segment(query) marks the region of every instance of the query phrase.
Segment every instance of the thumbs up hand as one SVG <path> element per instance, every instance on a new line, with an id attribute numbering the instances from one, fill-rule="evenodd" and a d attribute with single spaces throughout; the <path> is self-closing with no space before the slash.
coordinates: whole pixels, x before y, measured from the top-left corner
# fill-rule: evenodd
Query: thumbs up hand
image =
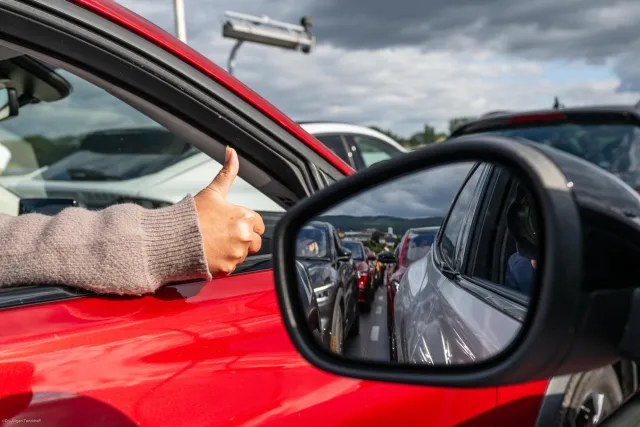
<path id="1" fill-rule="evenodd" d="M 201 232 L 203 236 L 205 254 L 210 272 L 214 277 L 225 276 L 233 272 L 238 264 L 242 263 L 249 253 L 257 253 L 261 247 L 261 236 L 265 230 L 265 226 L 261 216 L 252 210 L 239 206 L 234 205 L 226 201 L 227 193 L 238 173 L 239 167 L 239 161 L 236 151 L 227 146 L 224 166 L 211 183 L 194 197 L 198 214 Z"/>

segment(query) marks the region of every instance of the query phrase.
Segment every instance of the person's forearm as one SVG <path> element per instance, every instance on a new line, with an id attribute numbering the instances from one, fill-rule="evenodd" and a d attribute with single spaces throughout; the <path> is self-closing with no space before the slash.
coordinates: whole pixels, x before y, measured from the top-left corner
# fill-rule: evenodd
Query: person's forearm
<path id="1" fill-rule="evenodd" d="M 52 217 L 36 214 L 23 215 L 15 217 L 0 215 L 0 287 L 34 284 L 59 284 L 81 288 L 96 292 L 135 295 L 154 292 L 158 287 L 169 282 L 201 278 L 207 280 L 211 278 L 207 265 L 194 200 L 189 196 L 179 203 L 166 208 L 150 210 L 131 204 L 116 205 L 100 211 L 91 211 L 79 208 L 69 208 Z"/>

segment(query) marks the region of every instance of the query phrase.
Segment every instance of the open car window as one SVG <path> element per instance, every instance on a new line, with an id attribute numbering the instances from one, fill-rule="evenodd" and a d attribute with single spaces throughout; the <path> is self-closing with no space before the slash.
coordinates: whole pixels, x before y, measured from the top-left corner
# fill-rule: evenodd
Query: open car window
<path id="1" fill-rule="evenodd" d="M 222 166 L 183 137 L 172 132 L 140 111 L 95 85 L 68 71 L 36 61 L 49 69 L 49 76 L 58 88 L 52 86 L 30 95 L 34 101 L 21 106 L 17 116 L 0 121 L 0 145 L 9 150 L 11 157 L 5 170 L 0 173 L 0 188 L 8 192 L 6 197 L 0 197 L 1 212 L 17 215 L 19 199 L 45 198 L 50 199 L 75 199 L 82 208 L 101 209 L 117 203 L 133 202 L 147 208 L 157 208 L 177 203 L 189 194 L 195 194 L 211 182 Z M 265 194 L 238 176 L 229 193 L 228 200 L 232 203 L 247 207 L 264 214 L 267 240 L 258 255 L 269 254 L 271 245 L 268 240 L 279 217 L 284 213 L 284 209 Z M 29 78 L 30 69 L 23 64 L 33 64 L 36 60 L 27 56 L 0 61 L 0 73 L 14 75 L 18 69 L 22 78 Z"/>

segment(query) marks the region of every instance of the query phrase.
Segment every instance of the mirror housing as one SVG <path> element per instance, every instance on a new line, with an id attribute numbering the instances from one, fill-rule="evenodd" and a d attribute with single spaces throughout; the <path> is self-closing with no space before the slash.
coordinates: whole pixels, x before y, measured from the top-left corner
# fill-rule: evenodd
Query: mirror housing
<path id="1" fill-rule="evenodd" d="M 342 253 L 338 254 L 338 260 L 341 261 L 348 261 L 350 260 L 352 256 L 352 252 L 348 249 L 343 247 L 342 249 Z"/>
<path id="2" fill-rule="evenodd" d="M 640 220 L 640 198 L 605 171 L 576 157 L 527 141 L 497 136 L 471 135 L 436 144 L 372 166 L 300 202 L 285 214 L 274 232 L 274 266 L 278 299 L 286 328 L 296 348 L 312 364 L 331 373 L 356 378 L 410 384 L 451 387 L 492 387 L 519 383 L 588 370 L 615 362 L 620 357 L 619 342 L 626 327 L 634 281 L 640 268 L 628 263 L 628 270 L 616 271 L 615 267 L 640 256 L 640 226 L 626 214 Z M 519 334 L 509 347 L 494 357 L 474 364 L 442 366 L 420 365 L 395 365 L 373 361 L 350 360 L 322 350 L 304 327 L 305 319 L 299 309 L 294 259 L 297 231 L 312 218 L 354 196 L 390 180 L 432 167 L 468 161 L 491 162 L 505 167 L 529 188 L 544 221 L 541 244 L 545 256 L 538 261 L 543 273 L 528 305 L 529 313 Z M 606 193 L 615 190 L 616 199 L 611 202 L 626 207 L 610 209 L 595 196 L 591 185 Z M 639 243 L 632 251 L 624 251 L 622 242 L 607 237 L 614 228 L 621 235 Z M 607 253 L 613 245 L 620 259 L 613 259 Z M 624 285 L 606 279 L 617 274 Z M 598 278 L 583 271 L 595 268 Z"/>
<path id="3" fill-rule="evenodd" d="M 384 264 L 393 264 L 397 263 L 397 260 L 395 254 L 391 251 L 384 251 L 380 253 L 379 253 L 377 257 L 378 261 Z"/>

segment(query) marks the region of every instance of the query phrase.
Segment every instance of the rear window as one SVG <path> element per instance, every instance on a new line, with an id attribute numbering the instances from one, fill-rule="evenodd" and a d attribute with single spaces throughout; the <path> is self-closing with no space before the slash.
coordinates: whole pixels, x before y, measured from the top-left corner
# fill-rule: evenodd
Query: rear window
<path id="1" fill-rule="evenodd" d="M 632 124 L 578 124 L 565 122 L 555 125 L 549 124 L 542 126 L 523 127 L 500 129 L 493 129 L 489 132 L 482 132 L 515 137 L 519 137 L 550 146 L 577 156 L 621 177 L 627 181 L 639 181 L 637 176 L 640 172 L 640 128 Z"/>
<path id="2" fill-rule="evenodd" d="M 362 246 L 359 242 L 351 241 L 343 241 L 341 245 L 351 251 L 352 255 L 352 258 L 356 260 L 364 260 L 364 256 Z"/>

